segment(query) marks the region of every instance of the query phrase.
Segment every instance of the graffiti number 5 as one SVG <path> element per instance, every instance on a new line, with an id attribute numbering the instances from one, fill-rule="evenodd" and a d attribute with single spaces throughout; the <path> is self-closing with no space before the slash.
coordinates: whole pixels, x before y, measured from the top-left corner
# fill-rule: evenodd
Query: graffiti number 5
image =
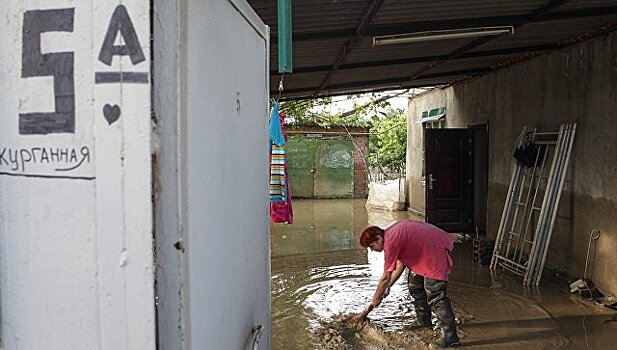
<path id="1" fill-rule="evenodd" d="M 23 135 L 28 134 L 75 133 L 74 63 L 74 52 L 41 53 L 41 33 L 57 31 L 66 32 L 73 32 L 74 12 L 73 8 L 67 9 L 37 10 L 24 12 L 23 31 L 22 60 L 22 78 L 46 76 L 53 76 L 54 82 L 55 111 L 46 113 L 25 113 L 19 115 L 19 134 Z"/>

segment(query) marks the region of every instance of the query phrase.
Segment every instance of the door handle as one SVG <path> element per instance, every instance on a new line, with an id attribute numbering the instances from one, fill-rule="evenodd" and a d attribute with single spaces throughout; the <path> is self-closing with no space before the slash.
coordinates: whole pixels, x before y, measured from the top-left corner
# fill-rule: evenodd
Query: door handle
<path id="1" fill-rule="evenodd" d="M 433 183 L 437 181 L 437 180 L 433 178 L 433 174 L 431 174 L 433 173 L 429 174 L 429 189 L 432 190 L 433 188 Z"/>

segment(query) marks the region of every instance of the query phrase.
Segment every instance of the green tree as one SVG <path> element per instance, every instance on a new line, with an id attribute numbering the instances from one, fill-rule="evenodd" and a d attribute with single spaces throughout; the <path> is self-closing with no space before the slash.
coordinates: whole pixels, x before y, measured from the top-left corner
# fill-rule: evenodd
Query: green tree
<path id="1" fill-rule="evenodd" d="M 286 123 L 291 126 L 310 125 L 317 125 L 327 128 L 338 126 L 342 126 L 371 127 L 371 115 L 377 115 L 379 110 L 390 106 L 390 103 L 385 98 L 377 98 L 374 94 L 369 97 L 369 102 L 361 104 L 357 102 L 359 95 L 348 95 L 347 99 L 352 100 L 353 105 L 350 110 L 341 113 L 331 114 L 326 107 L 332 103 L 332 97 L 327 97 L 314 99 L 285 101 L 281 101 L 279 109 L 286 114 Z"/>
<path id="2" fill-rule="evenodd" d="M 387 108 L 386 111 L 376 118 L 374 118 L 374 124 L 369 137 L 370 150 L 369 155 L 372 164 L 377 164 L 390 171 L 396 170 L 404 165 L 406 160 L 407 131 L 406 118 L 404 110 L 396 108 Z"/>
<path id="3" fill-rule="evenodd" d="M 322 111 L 318 111 L 320 107 L 329 105 L 332 102 L 330 97 L 302 100 L 282 101 L 281 100 L 279 109 L 286 115 L 286 123 L 293 126 L 300 125 L 316 124 L 323 126 L 322 124 L 329 122 L 330 118 L 329 114 Z"/>
<path id="4" fill-rule="evenodd" d="M 358 95 L 350 95 L 346 98 L 353 100 L 353 106 L 350 110 L 332 115 L 326 107 L 332 103 L 332 99 L 328 97 L 315 99 L 284 101 L 280 102 L 280 110 L 286 114 L 286 123 L 291 129 L 303 125 L 317 125 L 327 128 L 339 126 L 346 127 L 370 127 L 369 144 L 369 161 L 372 166 L 376 166 L 385 171 L 394 172 L 406 163 L 406 140 L 407 136 L 406 117 L 403 109 L 392 108 L 387 99 L 400 94 L 382 97 L 371 96 L 368 102 L 362 104 L 356 103 Z"/>

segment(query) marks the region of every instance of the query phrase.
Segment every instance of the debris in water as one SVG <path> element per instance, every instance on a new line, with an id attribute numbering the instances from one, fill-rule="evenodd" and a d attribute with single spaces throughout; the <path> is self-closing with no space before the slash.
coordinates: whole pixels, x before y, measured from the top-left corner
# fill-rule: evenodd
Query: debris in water
<path id="1" fill-rule="evenodd" d="M 429 348 L 429 342 L 422 338 L 431 338 L 432 332 L 429 330 L 428 334 L 421 336 L 415 332 L 395 333 L 388 333 L 371 323 L 368 319 L 356 317 L 358 315 L 340 314 L 335 316 L 329 321 L 320 321 L 321 326 L 317 334 L 319 341 L 324 349 L 339 350 L 348 350 L 369 349 L 376 350 L 381 349 L 396 350 L 416 350 Z"/>
<path id="2" fill-rule="evenodd" d="M 350 350 L 354 349 L 353 345 L 345 338 L 343 332 L 345 332 L 349 334 L 354 332 L 354 325 L 348 322 L 349 316 L 339 315 L 334 317 L 332 321 L 321 321 L 321 327 L 317 334 L 319 340 L 325 349 Z"/>
<path id="3" fill-rule="evenodd" d="M 616 322 L 617 322 L 617 315 L 614 315 L 604 321 L 603 323 Z"/>

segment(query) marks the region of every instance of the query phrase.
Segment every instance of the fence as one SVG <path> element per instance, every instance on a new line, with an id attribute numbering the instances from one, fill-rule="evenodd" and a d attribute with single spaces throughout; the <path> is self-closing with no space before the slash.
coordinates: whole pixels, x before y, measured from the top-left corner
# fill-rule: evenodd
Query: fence
<path id="1" fill-rule="evenodd" d="M 405 179 L 406 173 L 406 168 L 404 164 L 399 167 L 389 168 L 384 168 L 378 165 L 369 165 L 369 182 L 373 182 L 382 183 L 388 180 Z"/>

